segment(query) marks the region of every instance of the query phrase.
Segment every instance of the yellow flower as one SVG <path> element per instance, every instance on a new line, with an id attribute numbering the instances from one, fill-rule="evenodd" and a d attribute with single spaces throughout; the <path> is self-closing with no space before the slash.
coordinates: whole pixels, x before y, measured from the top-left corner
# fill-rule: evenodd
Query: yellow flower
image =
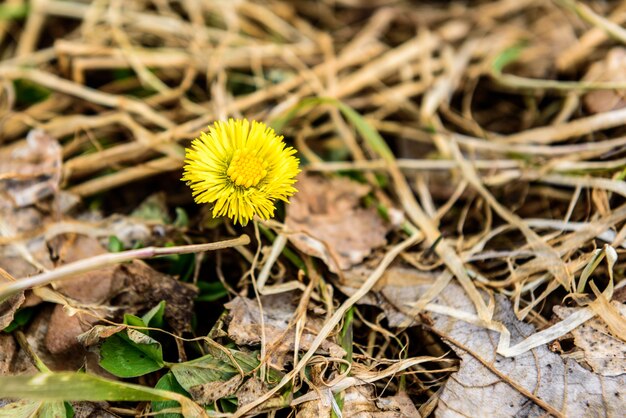
<path id="1" fill-rule="evenodd" d="M 192 188 L 194 198 L 197 203 L 213 203 L 213 217 L 227 216 L 245 226 L 255 214 L 264 219 L 269 219 L 274 213 L 276 199 L 285 201 L 297 191 L 292 185 L 296 182 L 295 177 L 299 172 L 299 160 L 293 155 L 297 152 L 291 147 L 286 147 L 281 137 L 263 123 L 254 121 L 229 119 L 228 122 L 218 121 L 198 138 L 194 139 L 186 152 L 183 180 Z"/>

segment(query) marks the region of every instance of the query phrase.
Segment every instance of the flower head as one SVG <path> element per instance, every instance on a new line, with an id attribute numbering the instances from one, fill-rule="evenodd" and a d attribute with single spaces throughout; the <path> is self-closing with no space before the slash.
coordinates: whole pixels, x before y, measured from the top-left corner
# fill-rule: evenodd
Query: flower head
<path id="1" fill-rule="evenodd" d="M 260 122 L 229 119 L 228 122 L 218 121 L 198 138 L 194 139 L 186 152 L 183 180 L 192 188 L 194 198 L 197 203 L 213 203 L 213 217 L 227 216 L 245 226 L 255 214 L 264 219 L 269 219 L 274 213 L 276 200 L 288 201 L 289 197 L 297 191 L 292 185 L 296 182 L 295 177 L 299 172 L 299 160 L 293 155 L 297 152 L 291 147 L 286 148 L 281 136 L 276 135 L 273 129 Z"/>

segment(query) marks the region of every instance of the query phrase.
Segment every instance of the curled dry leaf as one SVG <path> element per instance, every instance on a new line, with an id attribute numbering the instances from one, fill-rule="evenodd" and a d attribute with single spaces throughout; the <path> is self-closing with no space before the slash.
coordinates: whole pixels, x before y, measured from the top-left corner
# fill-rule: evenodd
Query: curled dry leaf
<path id="1" fill-rule="evenodd" d="M 228 336 L 240 345 L 257 345 L 261 343 L 261 336 L 264 331 L 266 348 L 272 365 L 280 369 L 284 368 L 285 363 L 293 360 L 296 336 L 295 327 L 291 322 L 296 312 L 297 304 L 297 296 L 294 291 L 260 297 L 263 311 L 264 328 L 261 324 L 261 312 L 256 300 L 238 297 L 225 305 L 229 312 Z M 299 350 L 308 350 L 311 344 L 323 326 L 323 320 L 312 313 L 308 313 L 306 323 L 299 341 Z M 336 358 L 342 358 L 346 352 L 338 345 L 331 341 L 327 340 L 321 345 L 321 352 Z"/>
<path id="2" fill-rule="evenodd" d="M 297 232 L 289 235 L 290 241 L 302 252 L 322 259 L 332 271 L 345 270 L 363 261 L 373 250 L 386 244 L 385 236 L 388 231 L 388 227 L 378 214 L 376 208 L 362 208 L 360 201 L 370 190 L 369 186 L 341 177 L 326 178 L 319 176 L 300 174 L 297 185 L 299 192 L 291 200 L 291 204 L 287 206 L 285 223 L 289 230 Z"/>
<path id="3" fill-rule="evenodd" d="M 596 317 L 584 323 L 570 332 L 574 337 L 574 344 L 582 351 L 583 357 L 580 362 L 589 366 L 595 372 L 604 376 L 615 376 L 626 374 L 626 343 L 618 338 L 613 336 L 605 322 Z M 560 319 L 564 319 L 580 308 L 572 308 L 557 306 L 553 308 L 555 313 Z M 618 310 L 623 319 L 626 320 L 626 306 L 618 302 L 614 301 L 610 303 Z"/>
<path id="4" fill-rule="evenodd" d="M 20 142 L 0 150 L 0 195 L 5 202 L 17 208 L 31 205 L 46 197 L 50 196 L 57 191 L 61 175 L 61 168 L 62 160 L 61 147 L 57 140 L 41 130 L 34 130 L 29 132 L 25 142 Z"/>

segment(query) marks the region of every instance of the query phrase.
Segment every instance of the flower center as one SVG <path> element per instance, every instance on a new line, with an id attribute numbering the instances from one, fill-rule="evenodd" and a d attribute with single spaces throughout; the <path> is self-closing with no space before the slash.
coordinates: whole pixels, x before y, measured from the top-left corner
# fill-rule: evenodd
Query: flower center
<path id="1" fill-rule="evenodd" d="M 256 186 L 267 174 L 267 169 L 268 163 L 260 159 L 247 149 L 242 149 L 236 150 L 230 163 L 226 173 L 236 185 L 246 187 Z"/>

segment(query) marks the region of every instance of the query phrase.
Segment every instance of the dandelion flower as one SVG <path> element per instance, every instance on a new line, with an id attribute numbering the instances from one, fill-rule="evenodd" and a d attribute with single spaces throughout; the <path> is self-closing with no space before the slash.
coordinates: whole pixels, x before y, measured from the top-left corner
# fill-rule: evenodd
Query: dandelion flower
<path id="1" fill-rule="evenodd" d="M 183 180 L 191 187 L 196 203 L 213 203 L 213 217 L 227 216 L 245 226 L 255 214 L 266 220 L 273 216 L 277 199 L 286 202 L 297 191 L 293 186 L 296 181 L 295 177 L 299 172 L 299 160 L 293 155 L 297 152 L 291 147 L 286 147 L 282 136 L 278 136 L 274 131 L 263 123 L 254 121 L 229 119 L 228 122 L 218 121 L 198 138 L 194 139 L 186 152 Z"/>

